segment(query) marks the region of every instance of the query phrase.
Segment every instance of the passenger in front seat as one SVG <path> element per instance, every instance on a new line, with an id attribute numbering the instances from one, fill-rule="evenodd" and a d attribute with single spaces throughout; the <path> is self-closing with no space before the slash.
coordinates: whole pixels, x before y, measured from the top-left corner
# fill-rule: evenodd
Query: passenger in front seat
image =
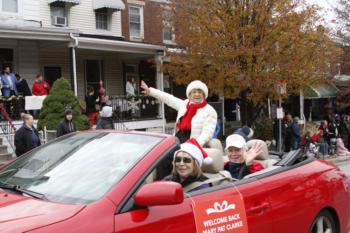
<path id="1" fill-rule="evenodd" d="M 262 153 L 262 146 L 258 144 L 254 144 L 251 149 L 247 151 L 246 146 L 246 141 L 241 135 L 237 134 L 233 134 L 228 136 L 226 140 L 226 147 L 225 149 L 228 153 L 229 162 L 225 163 L 224 169 L 230 172 L 232 177 L 236 179 L 241 179 L 245 176 L 252 173 L 253 173 L 261 170 L 265 168 L 259 163 L 254 161 L 258 155 Z"/>
<path id="2" fill-rule="evenodd" d="M 175 152 L 173 160 L 173 170 L 172 174 L 164 178 L 164 180 L 177 182 L 181 184 L 184 189 L 188 191 L 192 191 L 201 189 L 206 188 L 210 186 L 209 184 L 203 184 L 198 186 L 191 190 L 186 189 L 186 187 L 191 185 L 195 182 L 202 182 L 208 179 L 207 177 L 203 175 L 201 168 L 203 161 L 210 161 L 210 159 L 204 159 L 208 156 L 206 153 L 195 139 L 191 139 L 182 144 L 181 143 L 181 148 Z"/>

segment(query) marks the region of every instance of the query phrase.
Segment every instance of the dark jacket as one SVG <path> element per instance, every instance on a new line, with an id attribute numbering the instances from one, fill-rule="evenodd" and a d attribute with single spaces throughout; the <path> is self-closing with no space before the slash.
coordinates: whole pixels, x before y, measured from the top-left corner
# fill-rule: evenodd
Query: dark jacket
<path id="1" fill-rule="evenodd" d="M 171 181 L 176 182 L 181 184 L 183 188 L 184 188 L 189 185 L 195 182 L 200 182 L 204 181 L 208 179 L 206 176 L 202 175 L 199 177 L 190 176 L 185 180 L 182 182 L 181 183 L 180 177 L 176 174 L 172 174 L 164 178 L 164 180 L 169 181 Z M 190 191 L 194 191 L 210 187 L 210 184 L 204 184 Z"/>
<path id="2" fill-rule="evenodd" d="M 264 167 L 259 163 L 254 161 L 252 165 L 248 166 L 244 163 L 238 164 L 239 163 L 227 162 L 224 166 L 224 170 L 229 171 L 232 177 L 233 178 L 237 179 L 241 179 L 245 176 L 256 172 L 264 169 Z"/>
<path id="3" fill-rule="evenodd" d="M 59 124 L 59 125 L 57 129 L 56 136 L 59 137 L 69 133 L 75 132 L 76 131 L 76 127 L 74 122 L 73 121 L 69 121 L 65 119 Z"/>
<path id="4" fill-rule="evenodd" d="M 112 117 L 100 117 L 97 123 L 96 128 L 97 129 L 113 129 L 113 121 Z"/>
<path id="5" fill-rule="evenodd" d="M 21 79 L 21 80 L 17 82 L 17 88 L 19 95 L 26 96 L 31 96 L 32 94 L 27 82 L 25 79 Z"/>
<path id="6" fill-rule="evenodd" d="M 88 95 L 85 97 L 86 107 L 86 114 L 88 114 L 96 112 L 96 104 L 97 96 L 95 95 Z"/>
<path id="7" fill-rule="evenodd" d="M 38 132 L 34 127 L 31 129 L 25 125 L 24 124 L 21 128 L 16 131 L 15 135 L 15 139 L 16 155 L 19 156 L 41 145 L 39 136 Z M 37 143 L 34 143 L 33 141 L 33 137 L 36 137 L 37 141 Z"/>
<path id="8" fill-rule="evenodd" d="M 300 143 L 301 139 L 300 130 L 298 124 L 298 122 L 294 121 L 293 122 L 291 125 L 291 129 L 293 137 L 293 141 L 295 142 L 296 141 Z"/>

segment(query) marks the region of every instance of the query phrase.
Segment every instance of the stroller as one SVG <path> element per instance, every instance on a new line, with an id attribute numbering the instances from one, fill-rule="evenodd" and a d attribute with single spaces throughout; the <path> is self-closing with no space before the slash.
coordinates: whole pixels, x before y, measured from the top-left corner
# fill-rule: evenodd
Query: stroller
<path id="1" fill-rule="evenodd" d="M 337 143 L 337 139 L 334 137 L 333 137 L 331 138 L 330 139 L 329 154 L 332 155 L 334 155 L 336 152 Z"/>

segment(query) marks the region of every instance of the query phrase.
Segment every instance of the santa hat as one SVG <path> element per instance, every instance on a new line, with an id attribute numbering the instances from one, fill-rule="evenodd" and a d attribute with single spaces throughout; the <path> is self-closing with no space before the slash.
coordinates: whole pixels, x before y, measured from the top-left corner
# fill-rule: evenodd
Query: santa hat
<path id="1" fill-rule="evenodd" d="M 185 143 L 181 144 L 181 146 L 180 150 L 176 151 L 174 155 L 174 159 L 178 153 L 182 151 L 187 153 L 192 157 L 198 162 L 199 166 L 202 166 L 203 162 L 205 164 L 209 164 L 213 161 L 212 160 L 199 144 L 196 139 L 192 138 L 188 140 Z"/>
<path id="2" fill-rule="evenodd" d="M 187 86 L 186 93 L 187 98 L 189 98 L 189 96 L 192 90 L 197 89 L 198 89 L 202 90 L 205 96 L 205 100 L 208 96 L 208 89 L 207 85 L 202 82 L 198 80 L 194 80 L 196 81 L 193 81 Z"/>

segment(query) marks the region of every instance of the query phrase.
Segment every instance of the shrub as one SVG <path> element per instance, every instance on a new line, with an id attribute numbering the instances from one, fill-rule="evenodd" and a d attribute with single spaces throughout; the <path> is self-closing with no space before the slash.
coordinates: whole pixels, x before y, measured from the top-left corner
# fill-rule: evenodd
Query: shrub
<path id="1" fill-rule="evenodd" d="M 71 108 L 73 111 L 73 119 L 76 124 L 78 130 L 83 130 L 89 128 L 88 119 L 85 115 L 82 115 L 80 106 L 78 98 L 74 94 L 68 81 L 63 78 L 59 78 L 61 79 L 56 80 L 53 85 L 49 95 L 44 99 L 43 105 L 40 112 L 38 124 L 38 129 L 41 130 L 46 126 L 48 130 L 56 130 L 59 124 L 64 117 L 64 113 L 66 108 Z"/>
<path id="2" fill-rule="evenodd" d="M 259 118 L 253 123 L 252 128 L 254 131 L 254 138 L 260 139 L 265 141 L 268 140 L 272 140 L 273 138 L 273 120 L 265 117 L 261 118 Z"/>

